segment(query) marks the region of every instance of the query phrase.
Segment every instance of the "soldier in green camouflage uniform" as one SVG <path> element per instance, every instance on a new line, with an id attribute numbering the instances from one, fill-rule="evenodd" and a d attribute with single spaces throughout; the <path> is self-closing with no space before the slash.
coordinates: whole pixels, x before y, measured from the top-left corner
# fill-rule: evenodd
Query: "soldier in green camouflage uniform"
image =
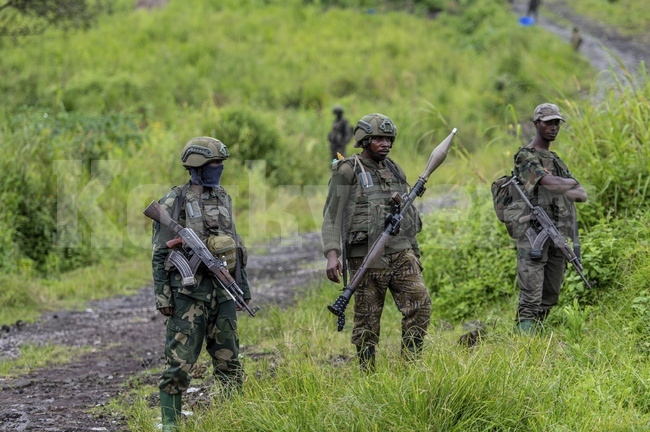
<path id="1" fill-rule="evenodd" d="M 165 227 L 154 221 L 153 226 L 153 249 L 152 264 L 156 307 L 166 318 L 167 330 L 165 348 L 167 368 L 162 374 L 159 384 L 164 431 L 175 431 L 181 407 L 181 394 L 189 387 L 191 371 L 198 358 L 204 341 L 212 360 L 214 376 L 224 385 L 224 395 L 240 387 L 242 382 L 242 369 L 238 358 L 239 344 L 235 303 L 211 275 L 203 263 L 198 269 L 194 285 L 184 286 L 179 272 L 167 261 L 170 249 L 167 243 L 174 235 Z M 195 137 L 186 144 L 181 155 L 181 161 L 190 174 L 190 181 L 184 185 L 175 187 L 158 202 L 184 227 L 191 228 L 214 254 L 219 249 L 219 258 L 226 260 L 230 271 L 244 293 L 244 297 L 247 301 L 251 298 L 245 270 L 247 256 L 245 247 L 235 230 L 231 198 L 220 184 L 223 163 L 229 156 L 226 146 L 218 140 L 210 137 Z M 182 245 L 172 246 L 182 250 Z"/>
<path id="2" fill-rule="evenodd" d="M 335 117 L 332 127 L 327 137 L 330 144 L 331 161 L 337 159 L 337 152 L 345 156 L 345 149 L 352 136 L 352 129 L 347 120 L 343 115 L 344 111 L 340 105 L 335 105 L 332 110 Z"/>
<path id="3" fill-rule="evenodd" d="M 584 202 L 587 198 L 586 192 L 557 154 L 549 150 L 551 142 L 555 140 L 560 128 L 560 122 L 564 120 L 557 106 L 549 103 L 544 103 L 535 108 L 533 119 L 537 131 L 535 137 L 531 143 L 519 149 L 514 158 L 514 173 L 523 184 L 523 190 L 533 205 L 538 205 L 542 207 L 561 233 L 568 238 L 575 238 L 576 216 L 574 202 Z M 518 328 L 523 332 L 532 333 L 537 325 L 545 319 L 551 308 L 558 303 L 559 295 L 567 263 L 561 251 L 549 240 L 545 243 L 541 259 L 531 258 L 531 243 L 523 233 L 533 222 L 526 222 L 518 229 L 517 244 L 518 261 L 517 266 L 518 285 L 520 289 L 517 322 Z M 540 227 L 532 226 L 538 231 Z"/>
<path id="4" fill-rule="evenodd" d="M 323 251 L 327 259 L 327 278 L 338 284 L 344 268 L 339 259 L 345 247 L 345 254 L 352 276 L 359 268 L 370 247 L 384 230 L 386 215 L 390 212 L 394 201 L 390 198 L 395 191 L 401 195 L 407 192 L 409 187 L 403 169 L 387 156 L 393 144 L 396 134 L 396 129 L 391 119 L 381 114 L 368 114 L 358 122 L 354 131 L 355 147 L 363 149 L 362 153 L 333 163 L 328 195 L 324 210 L 324 219 L 322 227 Z M 365 369 L 374 367 L 375 349 L 379 341 L 381 317 L 387 291 L 390 290 L 398 310 L 402 313 L 402 354 L 410 357 L 420 350 L 430 321 L 431 301 L 428 290 L 423 280 L 416 235 L 421 229 L 421 221 L 416 209 L 412 206 L 401 224 L 400 232 L 388 240 L 382 257 L 369 270 L 354 293 L 354 326 L 352 332 L 352 342 L 356 347 L 360 365 Z"/>

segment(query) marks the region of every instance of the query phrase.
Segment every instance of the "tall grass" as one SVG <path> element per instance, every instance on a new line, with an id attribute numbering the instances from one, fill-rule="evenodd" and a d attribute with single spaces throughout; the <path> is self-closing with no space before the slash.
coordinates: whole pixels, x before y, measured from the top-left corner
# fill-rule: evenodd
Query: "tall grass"
<path id="1" fill-rule="evenodd" d="M 335 331 L 335 318 L 323 307 L 338 296 L 337 288 L 329 284 L 306 290 L 297 306 L 284 310 L 263 310 L 256 318 L 240 320 L 244 365 L 247 375 L 243 393 L 230 400 L 222 400 L 217 388 L 201 377 L 193 383 L 200 391 L 212 395 L 207 403 L 193 404 L 195 397 L 185 396 L 186 408 L 194 413 L 183 421 L 181 431 L 209 431 L 221 428 L 239 431 L 351 430 L 356 431 L 402 430 L 413 431 L 550 431 L 642 431 L 650 425 L 650 414 L 647 402 L 648 389 L 643 377 L 650 371 L 650 367 L 625 329 L 626 318 L 610 307 L 595 307 L 584 312 L 578 306 L 568 305 L 558 310 L 565 323 L 550 326 L 539 337 L 520 336 L 512 332 L 509 322 L 501 321 L 492 324 L 478 346 L 469 349 L 456 343 L 461 327 L 445 331 L 434 322 L 421 359 L 406 363 L 399 355 L 399 317 L 394 307 L 387 307 L 382 322 L 384 333 L 379 347 L 376 373 L 367 374 L 358 369 L 349 340 L 349 324 L 342 334 Z M 151 430 L 159 409 L 140 403 L 158 391 L 150 385 L 148 393 L 141 388 L 128 397 L 127 417 L 133 430 Z M 204 358 L 205 370 L 209 370 L 209 360 Z"/>
<path id="2" fill-rule="evenodd" d="M 198 2 L 190 7 L 174 0 L 162 8 L 133 11 L 131 2 L 115 2 L 99 20 L 97 27 L 83 33 L 65 33 L 53 30 L 40 37 L 11 41 L 1 39 L 0 88 L 4 97 L 0 115 L 0 162 L 2 170 L 0 221 L 0 270 L 36 278 L 51 278 L 76 268 L 148 255 L 150 222 L 140 214 L 143 208 L 174 185 L 186 181 L 187 175 L 178 162 L 178 153 L 189 137 L 209 134 L 223 139 L 232 152 L 223 178 L 235 200 L 238 229 L 248 244 L 319 227 L 329 170 L 328 149 L 325 139 L 332 120 L 330 106 L 341 102 L 351 123 L 370 111 L 391 115 L 399 130 L 393 154 L 414 180 L 430 151 L 454 126 L 460 130 L 455 141 L 467 156 L 498 136 L 494 125 L 503 123 L 510 105 L 522 117 L 540 100 L 557 92 L 582 97 L 576 81 L 588 88 L 591 74 L 586 64 L 561 41 L 537 28 L 521 28 L 504 4 L 495 0 L 474 0 L 447 7 L 433 19 L 399 10 L 396 3 L 369 13 L 361 2 L 350 2 L 347 9 L 306 6 L 298 2 Z M 455 163 L 453 153 L 431 183 L 451 184 L 469 179 L 464 163 Z M 17 308 L 43 307 L 37 302 L 14 302 Z"/>
<path id="3" fill-rule="evenodd" d="M 575 0 L 570 3 L 570 7 L 580 14 L 606 24 L 625 35 L 638 35 L 644 37 L 646 42 L 650 23 L 650 13 L 643 3 L 633 0 L 609 0 L 605 1 L 593 0 Z M 548 2 L 553 4 L 553 0 Z"/>

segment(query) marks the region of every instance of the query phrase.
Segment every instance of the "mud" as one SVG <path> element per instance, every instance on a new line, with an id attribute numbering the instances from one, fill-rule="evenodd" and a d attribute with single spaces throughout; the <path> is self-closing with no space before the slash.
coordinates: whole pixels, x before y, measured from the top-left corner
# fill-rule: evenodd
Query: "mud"
<path id="1" fill-rule="evenodd" d="M 152 370 L 163 366 L 164 319 L 154 310 L 151 286 L 145 286 L 134 295 L 118 297 L 89 303 L 84 311 L 63 311 L 45 314 L 34 324 L 17 323 L 0 329 L 0 359 L 16 357 L 22 345 L 58 345 L 70 348 L 70 359 L 66 364 L 41 368 L 33 372 L 11 379 L 0 379 L 0 431 L 128 431 L 123 419 L 110 413 L 105 407 L 110 400 L 125 392 L 125 385 L 154 384 L 157 378 Z M 293 303 L 298 289 L 323 279 L 324 259 L 320 252 L 320 237 L 318 233 L 307 233 L 250 250 L 249 273 L 255 304 L 263 307 L 273 304 L 284 306 Z M 573 24 L 580 28 L 584 41 L 581 51 L 598 70 L 606 70 L 619 59 L 630 71 L 634 71 L 640 62 L 650 60 L 650 43 L 621 36 L 601 25 L 573 15 L 564 1 L 542 3 L 563 20 L 543 18 L 537 23 L 569 40 Z M 513 2 L 514 16 L 523 14 L 527 1 Z M 251 318 L 242 315 L 242 320 Z"/>

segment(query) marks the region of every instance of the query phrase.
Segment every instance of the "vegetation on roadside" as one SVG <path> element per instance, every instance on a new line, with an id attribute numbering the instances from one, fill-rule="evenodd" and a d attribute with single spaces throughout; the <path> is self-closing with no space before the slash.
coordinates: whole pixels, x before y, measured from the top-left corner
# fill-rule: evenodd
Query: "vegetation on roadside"
<path id="1" fill-rule="evenodd" d="M 161 8 L 133 11 L 132 1 L 120 0 L 98 17 L 97 25 L 83 33 L 66 33 L 52 29 L 40 37 L 0 41 L 0 90 L 4 96 L 0 114 L 0 202 L 0 270 L 11 280 L 31 281 L 23 284 L 38 287 L 52 280 L 68 281 L 67 272 L 93 265 L 100 273 L 104 265 L 111 265 L 147 256 L 151 224 L 141 213 L 148 203 L 188 177 L 178 162 L 178 151 L 190 136 L 213 135 L 224 140 L 232 152 L 223 178 L 235 200 L 239 231 L 249 245 L 319 227 L 329 170 L 326 136 L 332 120 L 330 106 L 341 102 L 351 122 L 374 110 L 391 116 L 399 128 L 394 154 L 412 178 L 419 173 L 428 151 L 454 127 L 460 129 L 450 159 L 430 183 L 473 182 L 471 167 L 453 158 L 461 151 L 469 155 L 508 132 L 494 126 L 503 124 L 511 108 L 524 119 L 537 101 L 562 95 L 581 99 L 592 75 L 586 63 L 563 42 L 539 29 L 520 27 L 504 3 L 494 0 L 445 1 L 433 19 L 416 7 L 410 14 L 391 1 L 371 11 L 364 2 L 350 2 L 346 8 L 306 5 L 301 2 L 201 2 L 190 7 L 176 0 Z M 0 296 L 11 299 L 3 310 L 2 320 L 37 314 L 45 309 L 62 307 L 60 303 L 46 301 L 4 281 Z M 87 301 L 72 283 L 52 297 Z M 118 289 L 109 287 L 102 295 L 109 295 Z"/>
<path id="2" fill-rule="evenodd" d="M 399 128 L 394 154 L 412 178 L 419 173 L 430 149 L 454 127 L 459 128 L 452 155 L 431 178 L 427 193 L 442 192 L 455 203 L 426 217 L 420 240 L 425 277 L 433 296 L 432 329 L 421 361 L 404 364 L 399 355 L 399 316 L 394 307 L 386 307 L 377 373 L 368 376 L 357 371 L 348 329 L 338 334 L 326 306 L 339 295 L 333 284 L 308 288 L 292 309 L 264 308 L 254 320 L 244 315 L 239 323 L 247 381 L 242 395 L 222 401 L 215 386 L 209 406 L 197 405 L 180 430 L 209 431 L 229 425 L 232 430 L 398 430 L 483 431 L 487 430 L 574 431 L 647 430 L 650 424 L 647 356 L 650 351 L 650 232 L 648 221 L 650 82 L 614 84 L 599 103 L 590 99 L 590 70 L 568 46 L 539 28 L 520 27 L 503 2 L 495 0 L 422 1 L 409 13 L 388 2 L 370 13 L 365 2 L 317 3 L 231 0 L 217 4 L 203 2 L 190 9 L 180 1 L 158 10 L 132 12 L 126 0 L 99 19 L 98 27 L 82 35 L 48 32 L 45 38 L 22 41 L 19 49 L 1 40 L 0 88 L 7 97 L 0 114 L 0 195 L 1 320 L 11 322 L 21 310 L 29 316 L 72 298 L 82 300 L 140 286 L 147 276 L 149 223 L 140 214 L 146 204 L 186 177 L 177 160 L 180 147 L 190 136 L 206 134 L 223 137 L 233 153 L 225 175 L 234 198 L 241 232 L 249 243 L 318 227 L 328 174 L 326 135 L 331 121 L 329 106 L 342 103 L 351 121 L 372 110 L 391 115 Z M 568 118 L 554 147 L 588 189 L 589 202 L 578 205 L 585 274 L 599 284 L 588 292 L 570 267 L 560 301 L 537 338 L 521 337 L 511 332 L 516 298 L 513 250 L 505 230 L 493 216 L 488 184 L 509 169 L 515 149 L 532 138 L 531 111 L 542 100 L 556 101 Z M 157 388 L 136 378 L 136 384 L 109 408 L 123 412 L 132 430 L 151 430 L 159 409 L 152 401 Z M 476 348 L 468 349 L 456 343 L 464 322 L 472 320 L 487 322 L 487 333 Z M 135 266 L 129 274 L 122 272 L 124 258 Z M 105 49 L 101 59 L 91 54 L 100 43 Z M 444 332 L 442 322 L 456 327 Z"/>
<path id="3" fill-rule="evenodd" d="M 650 32 L 650 11 L 645 3 L 637 0 L 574 0 L 565 3 L 578 14 L 585 16 L 595 21 L 603 23 L 615 29 L 622 34 L 643 36 L 647 42 L 647 37 Z M 558 1 L 556 0 L 549 0 L 549 5 Z"/>

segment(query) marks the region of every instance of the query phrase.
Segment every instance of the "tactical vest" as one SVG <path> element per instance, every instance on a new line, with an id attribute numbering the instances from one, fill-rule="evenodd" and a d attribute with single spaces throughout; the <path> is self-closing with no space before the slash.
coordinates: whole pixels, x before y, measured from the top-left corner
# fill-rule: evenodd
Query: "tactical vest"
<path id="1" fill-rule="evenodd" d="M 374 164 L 364 164 L 365 171 L 370 173 L 373 185 L 369 187 L 364 187 L 357 177 L 346 208 L 349 222 L 347 228 L 347 243 L 353 247 L 356 245 L 371 246 L 385 229 L 386 217 L 394 210 L 394 201 L 391 197 L 396 192 L 401 195 L 408 192 L 408 186 L 404 179 L 397 178 L 399 174 L 394 163 L 387 159 L 382 167 L 378 167 Z M 412 241 L 421 229 L 421 221 L 416 209 L 412 205 L 401 223 L 399 233 L 388 241 L 386 248 L 390 253 L 390 249 L 401 250 L 411 247 Z M 344 161 L 354 166 L 354 158 L 349 158 Z M 393 170 L 388 167 L 392 162 Z M 354 252 L 349 256 L 355 256 Z"/>
<path id="2" fill-rule="evenodd" d="M 178 221 L 184 227 L 192 229 L 206 245 L 210 236 L 228 236 L 235 241 L 236 248 L 233 252 L 238 257 L 236 264 L 237 268 L 246 265 L 247 255 L 246 250 L 236 232 L 233 220 L 231 198 L 221 186 L 213 188 L 200 195 L 189 187 L 183 192 L 184 185 L 172 188 L 178 197 L 171 212 L 178 213 Z M 202 298 L 207 287 L 200 282 L 203 278 L 200 271 L 197 277 L 198 287 L 190 289 L 184 287 L 179 289 L 180 292 L 198 298 Z M 239 271 L 229 267 L 239 285 L 241 282 Z M 227 295 L 221 292 L 220 301 L 228 299 Z M 180 286 L 179 280 L 173 280 L 171 286 Z M 179 279 L 177 275 L 174 279 Z"/>
<path id="3" fill-rule="evenodd" d="M 210 192 L 204 192 L 201 196 L 190 189 L 186 192 L 184 208 L 181 212 L 181 221 L 184 215 L 184 226 L 193 230 L 201 239 L 205 244 L 210 235 L 228 235 L 234 238 L 235 236 L 232 215 L 232 208 L 230 198 L 222 187 L 211 188 Z"/>

